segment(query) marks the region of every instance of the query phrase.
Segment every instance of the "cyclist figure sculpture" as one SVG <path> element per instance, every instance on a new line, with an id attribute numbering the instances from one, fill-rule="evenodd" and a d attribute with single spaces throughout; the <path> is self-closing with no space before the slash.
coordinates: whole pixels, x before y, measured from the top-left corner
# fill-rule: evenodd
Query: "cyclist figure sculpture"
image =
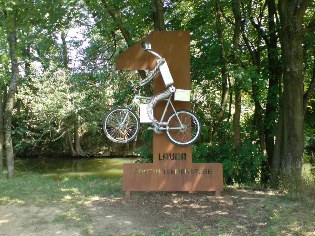
<path id="1" fill-rule="evenodd" d="M 149 41 L 146 41 L 142 42 L 142 48 L 153 55 L 158 58 L 157 63 L 155 67 L 152 71 L 150 71 L 148 76 L 144 79 L 140 81 L 140 88 L 148 83 L 160 72 L 162 77 L 165 84 L 165 89 L 163 92 L 156 95 L 152 97 L 152 98 L 148 103 L 147 109 L 147 113 L 149 118 L 152 122 L 153 126 L 153 130 L 157 133 L 162 133 L 158 126 L 166 126 L 168 122 L 160 122 L 154 117 L 154 113 L 153 111 L 156 104 L 160 101 L 169 98 L 176 90 L 177 89 L 173 86 L 174 82 L 174 81 L 169 70 L 169 68 L 165 59 L 151 49 L 151 45 Z"/>
<path id="2" fill-rule="evenodd" d="M 140 129 L 139 115 L 132 108 L 141 106 L 140 100 L 148 100 L 147 113 L 153 127 L 148 128 L 159 134 L 165 132 L 169 140 L 176 145 L 181 146 L 188 146 L 193 144 L 199 137 L 201 130 L 201 125 L 197 117 L 193 112 L 185 110 L 176 110 L 172 102 L 172 96 L 175 91 L 174 82 L 165 59 L 151 49 L 151 44 L 146 41 L 142 43 L 143 49 L 148 52 L 157 57 L 156 65 L 154 69 L 150 71 L 147 77 L 139 82 L 139 86 L 136 86 L 131 82 L 134 92 L 134 99 L 127 107 L 115 108 L 108 112 L 103 122 L 103 127 L 105 135 L 112 141 L 118 143 L 128 143 L 135 139 Z M 158 73 L 161 73 L 165 85 L 165 89 L 163 92 L 151 97 L 144 97 L 139 95 L 139 88 L 150 82 Z M 159 121 L 153 116 L 153 110 L 156 104 L 161 100 L 165 100 L 166 102 L 163 113 Z M 166 113 L 169 108 L 173 111 L 166 119 Z"/>

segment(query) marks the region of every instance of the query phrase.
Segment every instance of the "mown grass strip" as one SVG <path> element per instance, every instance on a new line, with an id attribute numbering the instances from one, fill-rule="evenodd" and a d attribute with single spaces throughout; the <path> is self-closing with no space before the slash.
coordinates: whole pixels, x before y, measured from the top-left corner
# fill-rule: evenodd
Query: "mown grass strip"
<path id="1" fill-rule="evenodd" d="M 67 178 L 60 180 L 55 180 L 50 178 L 46 178 L 36 174 L 28 174 L 21 177 L 15 178 L 10 180 L 6 179 L 4 175 L 0 175 L 0 204 L 27 204 L 44 205 L 48 203 L 51 204 L 55 202 L 61 202 L 65 201 L 70 202 L 78 202 L 90 199 L 99 196 L 123 196 L 121 179 L 104 179 L 95 177 L 79 178 Z"/>

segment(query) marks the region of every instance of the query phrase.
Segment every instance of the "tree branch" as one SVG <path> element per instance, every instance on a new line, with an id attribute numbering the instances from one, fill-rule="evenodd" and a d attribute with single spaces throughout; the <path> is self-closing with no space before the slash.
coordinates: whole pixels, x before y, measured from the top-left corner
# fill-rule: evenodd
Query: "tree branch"
<path id="1" fill-rule="evenodd" d="M 300 2 L 302 3 L 300 4 L 299 4 L 296 14 L 296 15 L 300 20 L 303 17 L 305 12 L 312 2 L 314 0 L 304 0 Z"/>
<path id="2" fill-rule="evenodd" d="M 130 33 L 125 27 L 121 18 L 118 17 L 116 13 L 112 10 L 107 1 L 108 0 L 101 0 L 104 6 L 108 11 L 109 14 L 112 18 L 121 32 L 128 46 L 128 47 L 132 46 L 134 42 L 133 43 L 132 37 Z"/>
<path id="3" fill-rule="evenodd" d="M 253 18 L 250 18 L 250 21 L 254 27 L 264 40 L 265 41 L 268 46 L 269 44 L 269 39 L 266 32 L 261 28 L 261 25 L 256 23 Z"/>

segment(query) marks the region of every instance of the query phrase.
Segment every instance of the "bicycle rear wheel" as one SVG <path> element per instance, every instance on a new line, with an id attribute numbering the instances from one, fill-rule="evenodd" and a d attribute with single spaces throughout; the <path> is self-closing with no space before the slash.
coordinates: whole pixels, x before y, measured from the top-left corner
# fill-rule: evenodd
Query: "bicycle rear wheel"
<path id="1" fill-rule="evenodd" d="M 169 118 L 168 119 L 168 128 L 166 131 L 167 136 L 170 141 L 176 145 L 181 146 L 189 146 L 196 142 L 201 132 L 201 125 L 198 119 L 192 112 L 183 110 L 181 110 L 176 113 L 171 114 Z"/>
<path id="2" fill-rule="evenodd" d="M 139 127 L 140 125 L 138 116 L 132 111 L 126 108 L 116 108 L 112 110 L 106 115 L 106 116 L 103 122 L 103 129 L 106 136 L 112 141 L 118 143 L 126 143 L 130 142 L 135 139 L 138 133 L 140 128 Z"/>

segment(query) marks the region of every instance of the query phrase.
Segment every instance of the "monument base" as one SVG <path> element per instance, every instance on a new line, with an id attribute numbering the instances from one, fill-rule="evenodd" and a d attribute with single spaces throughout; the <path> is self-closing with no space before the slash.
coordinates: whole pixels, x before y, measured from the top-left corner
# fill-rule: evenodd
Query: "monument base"
<path id="1" fill-rule="evenodd" d="M 188 164 L 184 162 L 181 164 L 177 162 L 175 163 L 168 162 L 164 163 L 159 163 L 159 165 L 154 165 L 154 163 L 136 163 L 138 164 L 127 163 L 123 164 L 123 189 L 126 193 L 126 197 L 129 198 L 131 191 L 182 191 L 193 192 L 204 191 L 215 192 L 215 196 L 220 196 L 221 191 L 223 191 L 223 169 L 221 163 L 192 163 Z"/>

